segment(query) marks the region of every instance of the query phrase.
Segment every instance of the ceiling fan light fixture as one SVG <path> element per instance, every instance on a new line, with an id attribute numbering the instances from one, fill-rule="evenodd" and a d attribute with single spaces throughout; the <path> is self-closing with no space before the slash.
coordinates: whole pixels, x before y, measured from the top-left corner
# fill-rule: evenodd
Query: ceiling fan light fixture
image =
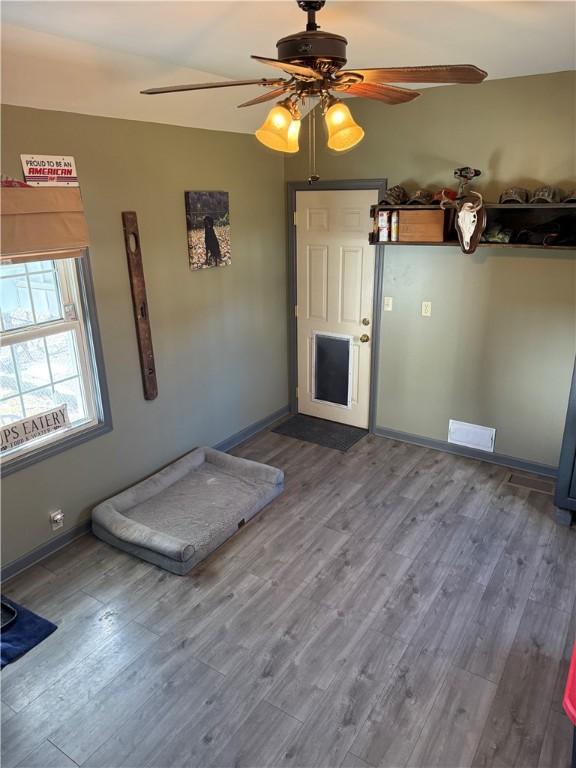
<path id="1" fill-rule="evenodd" d="M 345 151 L 357 145 L 363 138 L 365 134 L 363 128 L 356 123 L 348 107 L 340 100 L 330 97 L 325 107 L 325 112 L 324 117 L 328 132 L 328 147 L 338 152 Z"/>
<path id="2" fill-rule="evenodd" d="M 252 59 L 282 72 L 284 77 L 185 84 L 147 89 L 140 93 L 155 94 L 255 85 L 273 89 L 239 105 L 246 107 L 277 99 L 285 94 L 292 94 L 277 103 L 255 135 L 263 145 L 275 151 L 292 154 L 299 151 L 298 141 L 301 117 L 298 110 L 297 101 L 305 104 L 307 99 L 320 101 L 328 133 L 328 147 L 337 152 L 344 152 L 356 146 L 364 137 L 364 130 L 355 121 L 345 103 L 333 96 L 332 91 L 354 97 L 374 100 L 391 106 L 409 102 L 420 95 L 418 91 L 398 86 L 397 83 L 481 83 L 488 74 L 476 66 L 467 64 L 451 65 L 409 66 L 344 70 L 347 60 L 347 40 L 343 36 L 321 30 L 316 21 L 316 13 L 322 9 L 327 0 L 297 0 L 298 5 L 308 16 L 307 30 L 286 36 L 277 41 L 277 59 L 253 55 Z"/>
<path id="3" fill-rule="evenodd" d="M 272 108 L 263 124 L 255 133 L 257 139 L 268 148 L 285 153 L 296 153 L 300 150 L 298 140 L 301 124 L 300 115 L 296 106 L 291 100 L 287 99 L 278 103 Z"/>

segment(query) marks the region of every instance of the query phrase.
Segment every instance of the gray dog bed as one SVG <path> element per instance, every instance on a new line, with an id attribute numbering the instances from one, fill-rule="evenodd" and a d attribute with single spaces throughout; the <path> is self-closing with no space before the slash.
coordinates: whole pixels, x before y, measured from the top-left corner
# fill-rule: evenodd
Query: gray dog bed
<path id="1" fill-rule="evenodd" d="M 149 478 L 98 505 L 92 512 L 92 529 L 95 535 L 110 544 L 180 575 L 185 574 L 238 530 L 245 523 L 282 492 L 284 475 L 281 470 L 262 464 L 233 456 L 208 448 L 198 448 Z"/>

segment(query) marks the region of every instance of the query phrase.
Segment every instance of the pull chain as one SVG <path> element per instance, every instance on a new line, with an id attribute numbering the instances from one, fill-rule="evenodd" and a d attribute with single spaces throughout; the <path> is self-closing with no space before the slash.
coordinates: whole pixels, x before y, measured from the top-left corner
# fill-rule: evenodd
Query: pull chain
<path id="1" fill-rule="evenodd" d="M 311 185 L 320 179 L 316 166 L 316 109 L 314 106 L 309 113 L 309 129 L 308 133 L 309 153 L 309 168 L 310 174 L 308 180 L 308 184 Z"/>

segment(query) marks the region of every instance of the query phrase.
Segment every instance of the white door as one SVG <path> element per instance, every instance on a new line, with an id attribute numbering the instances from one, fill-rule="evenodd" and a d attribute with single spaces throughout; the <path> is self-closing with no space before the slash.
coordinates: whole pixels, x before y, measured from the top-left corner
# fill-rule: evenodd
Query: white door
<path id="1" fill-rule="evenodd" d="M 313 190 L 296 192 L 297 300 L 298 391 L 298 411 L 304 414 L 364 428 L 368 428 L 369 410 L 375 247 L 368 244 L 368 236 L 371 229 L 370 206 L 378 201 L 378 190 L 332 191 Z"/>

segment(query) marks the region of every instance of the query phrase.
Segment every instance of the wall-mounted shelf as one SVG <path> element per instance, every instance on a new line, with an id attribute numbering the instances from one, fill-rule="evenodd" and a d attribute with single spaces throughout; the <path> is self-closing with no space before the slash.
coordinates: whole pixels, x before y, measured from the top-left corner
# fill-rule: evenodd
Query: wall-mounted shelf
<path id="1" fill-rule="evenodd" d="M 547 250 L 576 250 L 576 203 L 560 204 L 504 204 L 486 203 L 485 207 L 487 214 L 487 225 L 486 230 L 497 225 L 510 230 L 516 234 L 522 230 L 530 230 L 534 227 L 549 223 L 563 216 L 569 217 L 570 241 L 557 245 L 549 245 L 520 242 L 481 242 L 478 247 L 503 248 L 523 248 Z M 445 240 L 432 242 L 399 241 L 379 241 L 376 231 L 369 234 L 369 242 L 376 245 L 395 246 L 459 246 L 453 224 L 454 209 L 445 210 L 446 219 Z M 371 207 L 371 215 L 374 220 L 380 211 L 401 211 L 438 210 L 439 205 L 402 205 L 398 206 L 376 205 Z"/>
<path id="2" fill-rule="evenodd" d="M 536 248 L 553 251 L 561 251 L 572 250 L 576 251 L 576 245 L 547 246 L 541 245 L 534 245 L 518 243 L 481 243 L 476 247 L 481 248 L 532 249 Z M 428 242 L 402 242 L 396 241 L 380 242 L 376 240 L 370 239 L 370 244 L 377 245 L 382 245 L 388 247 L 405 246 L 414 246 L 418 247 L 422 246 L 431 247 L 460 247 L 460 243 L 456 241 Z"/>
<path id="3" fill-rule="evenodd" d="M 485 203 L 485 209 L 514 210 L 554 210 L 558 209 L 564 211 L 576 210 L 576 203 L 538 204 L 492 203 Z M 392 205 L 379 204 L 371 206 L 371 214 L 373 218 L 377 210 L 437 210 L 441 207 L 438 204 L 434 205 L 416 205 L 418 204 L 392 206 Z"/>

